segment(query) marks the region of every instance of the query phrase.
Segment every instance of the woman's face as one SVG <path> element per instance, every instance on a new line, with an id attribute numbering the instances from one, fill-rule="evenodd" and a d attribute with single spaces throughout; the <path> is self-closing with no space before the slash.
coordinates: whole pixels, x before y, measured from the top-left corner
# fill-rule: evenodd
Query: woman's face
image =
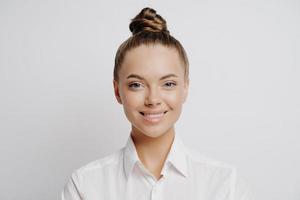
<path id="1" fill-rule="evenodd" d="M 114 85 L 115 95 L 119 103 L 123 105 L 125 115 L 132 125 L 132 134 L 142 134 L 154 138 L 170 132 L 174 131 L 174 125 L 181 113 L 182 105 L 187 97 L 189 81 L 184 78 L 184 67 L 176 49 L 163 46 L 159 44 L 153 45 L 141 45 L 127 52 L 119 72 L 119 82 L 114 81 Z"/>

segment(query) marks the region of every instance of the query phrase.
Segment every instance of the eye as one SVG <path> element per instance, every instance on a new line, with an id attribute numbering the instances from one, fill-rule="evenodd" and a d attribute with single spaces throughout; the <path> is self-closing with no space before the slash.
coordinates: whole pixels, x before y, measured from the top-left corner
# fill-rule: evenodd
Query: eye
<path id="1" fill-rule="evenodd" d="M 176 86 L 176 83 L 172 82 L 167 82 L 163 85 L 166 86 L 168 88 L 172 88 Z"/>
<path id="2" fill-rule="evenodd" d="M 129 88 L 136 89 L 143 87 L 141 86 L 143 85 L 137 82 L 135 82 L 130 84 L 129 83 Z"/>

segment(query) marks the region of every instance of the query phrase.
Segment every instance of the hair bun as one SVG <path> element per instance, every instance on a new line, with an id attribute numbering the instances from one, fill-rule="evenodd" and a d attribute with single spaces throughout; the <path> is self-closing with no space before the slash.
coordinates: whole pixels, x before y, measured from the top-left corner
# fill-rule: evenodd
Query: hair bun
<path id="1" fill-rule="evenodd" d="M 145 31 L 154 32 L 160 32 L 169 34 L 169 32 L 167 29 L 166 21 L 159 15 L 155 13 L 157 12 L 153 9 L 148 7 L 144 8 L 143 8 L 139 14 L 134 18 L 131 21 L 129 28 L 133 35 L 137 34 L 137 33 Z"/>

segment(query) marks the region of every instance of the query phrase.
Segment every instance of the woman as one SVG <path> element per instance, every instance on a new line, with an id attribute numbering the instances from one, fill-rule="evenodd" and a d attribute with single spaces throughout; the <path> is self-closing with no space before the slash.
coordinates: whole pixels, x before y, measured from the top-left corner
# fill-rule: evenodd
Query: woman
<path id="1" fill-rule="evenodd" d="M 248 199 L 247 192 L 237 181 L 235 167 L 210 159 L 201 156 L 196 152 L 184 146 L 179 137 L 175 132 L 174 125 L 180 115 L 183 104 L 187 98 L 189 85 L 189 76 L 188 61 L 185 51 L 180 42 L 170 35 L 166 25 L 166 21 L 151 8 L 144 8 L 132 21 L 129 27 L 133 35 L 124 42 L 118 49 L 115 60 L 114 77 L 113 83 L 116 99 L 123 106 L 125 114 L 132 126 L 131 132 L 125 147 L 106 157 L 87 164 L 74 172 L 65 187 L 62 194 L 62 200 L 147 200 L 153 199 L 182 200 L 187 199 L 194 200 L 198 199 L 207 200 L 235 200 Z"/>

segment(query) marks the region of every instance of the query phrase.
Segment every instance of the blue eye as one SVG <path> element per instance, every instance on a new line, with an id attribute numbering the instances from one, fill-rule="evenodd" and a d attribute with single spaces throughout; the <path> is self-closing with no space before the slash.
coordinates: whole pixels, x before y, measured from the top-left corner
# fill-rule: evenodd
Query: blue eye
<path id="1" fill-rule="evenodd" d="M 172 82 L 166 82 L 165 85 L 166 87 L 171 88 L 176 86 L 176 83 Z"/>
<path id="2" fill-rule="evenodd" d="M 129 88 L 131 88 L 136 89 L 141 87 L 142 85 L 139 83 L 136 82 L 129 84 Z"/>

